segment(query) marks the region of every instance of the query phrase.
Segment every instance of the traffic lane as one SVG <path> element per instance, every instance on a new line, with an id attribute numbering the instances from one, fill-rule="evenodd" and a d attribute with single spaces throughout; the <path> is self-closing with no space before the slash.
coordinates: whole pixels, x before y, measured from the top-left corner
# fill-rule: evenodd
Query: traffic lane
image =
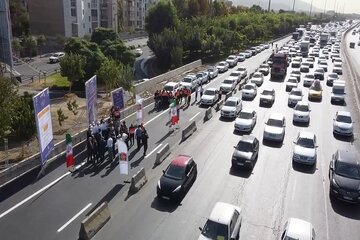
<path id="1" fill-rule="evenodd" d="M 140 38 L 133 39 L 126 41 L 124 41 L 124 43 L 127 47 L 134 46 L 136 47 L 134 48 L 138 48 L 140 44 L 140 46 L 142 46 L 147 45 L 148 37 L 138 37 Z"/>

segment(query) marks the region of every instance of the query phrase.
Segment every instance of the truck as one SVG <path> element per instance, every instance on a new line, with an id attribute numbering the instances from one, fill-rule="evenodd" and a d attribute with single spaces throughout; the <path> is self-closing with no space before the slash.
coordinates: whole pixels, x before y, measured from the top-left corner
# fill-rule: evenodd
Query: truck
<path id="1" fill-rule="evenodd" d="M 306 57 L 308 56 L 310 43 L 309 41 L 302 41 L 300 44 L 300 49 L 302 56 L 302 57 Z"/>
<path id="2" fill-rule="evenodd" d="M 327 33 L 321 33 L 320 36 L 320 48 L 322 48 L 326 46 L 329 38 L 329 34 Z"/>
<path id="3" fill-rule="evenodd" d="M 287 73 L 288 59 L 286 54 L 282 53 L 276 53 L 272 55 L 271 60 L 272 58 L 271 75 L 271 79 L 284 79 Z"/>

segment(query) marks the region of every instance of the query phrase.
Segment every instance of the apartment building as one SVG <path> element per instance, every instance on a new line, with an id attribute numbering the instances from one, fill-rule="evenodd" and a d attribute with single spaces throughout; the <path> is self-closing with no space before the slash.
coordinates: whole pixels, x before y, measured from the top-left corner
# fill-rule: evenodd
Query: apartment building
<path id="1" fill-rule="evenodd" d="M 91 35 L 94 29 L 98 27 L 112 28 L 116 31 L 118 30 L 117 21 L 118 9 L 117 0 L 35 0 L 27 0 L 28 9 L 30 21 L 30 29 L 32 34 L 43 34 L 47 36 L 52 36 L 61 35 L 67 37 L 82 37 L 86 35 Z"/>
<path id="2" fill-rule="evenodd" d="M 123 16 L 123 26 L 122 26 L 125 31 L 134 30 L 141 30 L 145 29 L 145 19 L 148 8 L 153 4 L 155 4 L 157 0 L 123 0 L 122 4 Z"/>

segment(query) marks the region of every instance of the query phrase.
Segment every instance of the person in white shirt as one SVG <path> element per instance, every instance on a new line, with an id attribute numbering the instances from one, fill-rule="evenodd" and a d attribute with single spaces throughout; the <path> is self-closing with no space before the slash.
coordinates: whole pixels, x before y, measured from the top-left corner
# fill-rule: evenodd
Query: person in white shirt
<path id="1" fill-rule="evenodd" d="M 111 163 L 113 160 L 113 141 L 112 137 L 109 136 L 107 140 L 107 143 L 106 147 L 108 152 L 109 160 Z"/>

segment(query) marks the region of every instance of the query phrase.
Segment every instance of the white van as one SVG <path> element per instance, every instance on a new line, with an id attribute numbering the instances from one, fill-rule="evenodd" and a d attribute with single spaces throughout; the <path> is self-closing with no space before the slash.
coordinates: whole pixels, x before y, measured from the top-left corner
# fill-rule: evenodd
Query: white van
<path id="1" fill-rule="evenodd" d="M 181 87 L 180 83 L 176 82 L 169 82 L 165 84 L 163 88 L 165 91 L 169 91 L 173 93 L 175 93 L 178 89 L 182 88 Z"/>
<path id="2" fill-rule="evenodd" d="M 295 218 L 291 218 L 286 221 L 284 228 L 284 230 L 281 236 L 281 240 L 294 240 L 292 239 L 301 240 L 315 240 L 315 231 L 312 224 L 303 220 Z"/>
<path id="3" fill-rule="evenodd" d="M 345 99 L 345 81 L 337 80 L 333 82 L 333 84 L 331 96 L 331 102 L 333 102 L 344 103 Z"/>

